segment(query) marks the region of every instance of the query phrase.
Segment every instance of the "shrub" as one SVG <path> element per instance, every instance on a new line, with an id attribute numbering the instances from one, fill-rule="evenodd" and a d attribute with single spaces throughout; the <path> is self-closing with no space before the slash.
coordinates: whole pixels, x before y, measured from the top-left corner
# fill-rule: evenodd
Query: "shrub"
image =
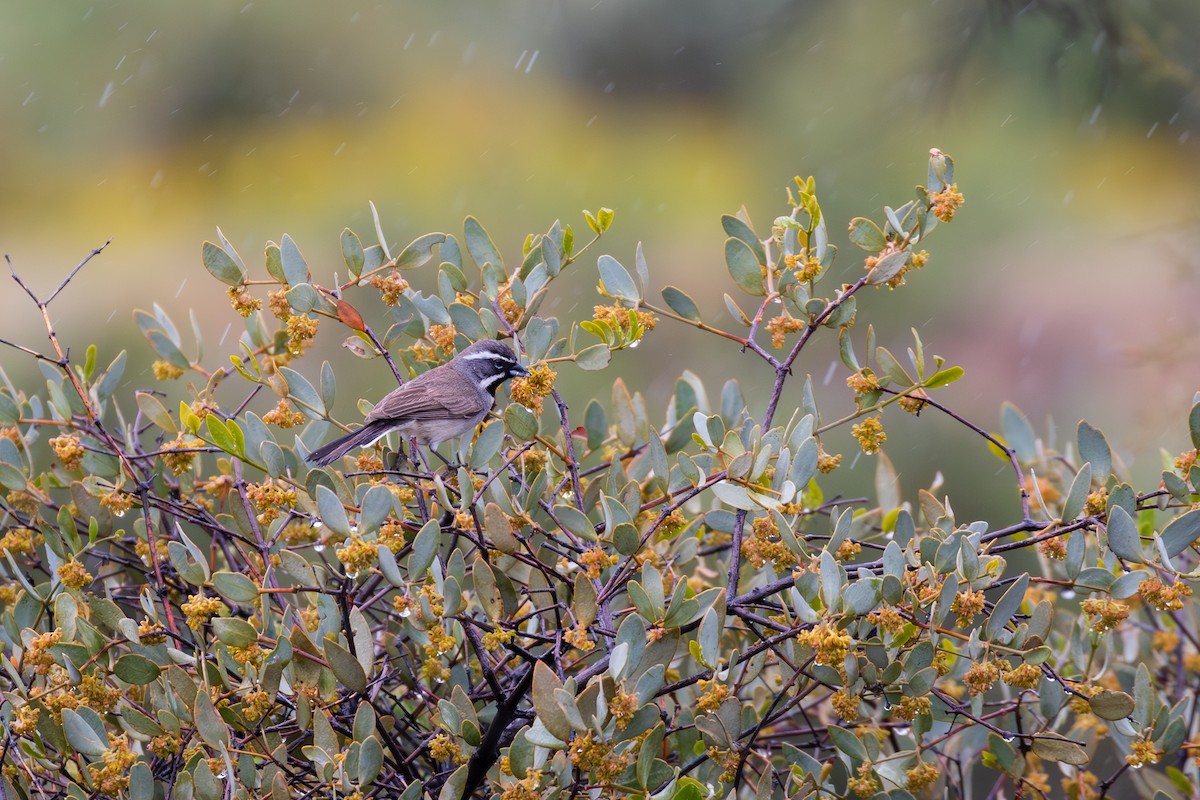
<path id="1" fill-rule="evenodd" d="M 673 285 L 648 300 L 649 272 L 639 247 L 632 271 L 608 254 L 596 258 L 601 299 L 590 320 L 563 320 L 538 313 L 559 275 L 593 249 L 614 220 L 611 210 L 586 215 L 588 241 L 557 222 L 507 262 L 481 225 L 468 216 L 462 237 L 429 233 L 392 255 L 376 217 L 379 244 L 342 232 L 347 280 L 318 283 L 291 237 L 266 245 L 265 274 L 251 273 L 226 239 L 203 244 L 203 262 L 247 322 L 238 353 L 223 367 L 187 355 L 181 332 L 162 309 L 133 315 L 156 354 L 155 377 L 193 381 L 176 411 L 152 388 L 123 395 L 124 352 L 101 370 L 93 346 L 81 364 L 69 358 L 51 326 L 53 295 L 29 298 L 44 312 L 52 350 L 42 353 L 3 342 L 40 361 L 47 385 L 36 391 L 0 388 L 0 479 L 2 498 L 3 779 L 7 797 L 462 797 L 701 797 L 931 796 L 974 777 L 1010 797 L 1054 791 L 1092 799 L 1122 780 L 1126 791 L 1193 791 L 1194 691 L 1200 660 L 1190 585 L 1200 529 L 1195 448 L 1168 465 L 1160 486 L 1140 493 L 1124 480 L 1100 431 L 1082 421 L 1070 443 L 1040 437 L 1015 406 L 1005 405 L 998 434 L 965 420 L 938 399 L 938 389 L 964 375 L 914 342 L 905 360 L 880 347 L 855 312 L 860 292 L 900 288 L 926 262 L 925 239 L 962 206 L 949 157 L 933 150 L 926 184 L 881 220 L 853 219 L 848 240 L 867 254 L 840 273 L 812 178 L 795 182 L 786 213 L 762 235 L 742 216 L 724 216 L 726 264 L 738 296 L 724 295 L 732 330 Z M 400 381 L 418 375 L 480 337 L 512 337 L 533 372 L 445 465 L 425 454 L 403 462 L 395 436 L 325 469 L 309 469 L 302 456 L 346 425 L 333 417 L 335 370 L 305 356 L 320 328 L 345 329 L 350 352 L 383 359 Z M 928 489 L 906 502 L 884 450 L 887 418 L 902 412 L 947 415 L 988 443 L 1010 471 L 1021 521 L 1003 528 L 956 520 L 950 501 Z M 715 393 L 684 371 L 665 409 L 654 410 L 618 376 L 578 414 L 554 390 L 558 370 L 609 370 L 611 352 L 634 347 L 659 324 L 690 325 L 698 343 L 740 348 L 760 365 L 769 395 L 751 404 L 732 380 Z M 822 444 L 840 426 L 877 462 L 874 499 L 839 502 L 820 486 L 842 457 Z M 846 408 L 819 414 L 809 378 L 792 372 L 801 352 L 835 346 L 848 372 Z M 436 264 L 436 291 L 417 291 L 407 276 Z M 364 315 L 351 303 L 377 294 L 387 311 Z M 1192 445 L 1200 444 L 1200 406 L 1190 418 Z"/>

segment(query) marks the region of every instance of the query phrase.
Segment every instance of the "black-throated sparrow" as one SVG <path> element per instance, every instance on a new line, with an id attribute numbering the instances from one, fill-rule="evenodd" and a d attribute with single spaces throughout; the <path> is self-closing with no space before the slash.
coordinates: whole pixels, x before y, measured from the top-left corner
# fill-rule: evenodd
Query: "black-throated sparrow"
<path id="1" fill-rule="evenodd" d="M 508 379 L 529 374 L 510 347 L 496 340 L 481 340 L 470 345 L 448 362 L 416 377 L 386 395 L 367 416 L 362 427 L 311 452 L 306 459 L 310 464 L 327 465 L 356 447 L 369 445 L 393 430 L 424 445 L 439 443 L 469 433 L 482 421 L 494 404 L 496 387 Z"/>

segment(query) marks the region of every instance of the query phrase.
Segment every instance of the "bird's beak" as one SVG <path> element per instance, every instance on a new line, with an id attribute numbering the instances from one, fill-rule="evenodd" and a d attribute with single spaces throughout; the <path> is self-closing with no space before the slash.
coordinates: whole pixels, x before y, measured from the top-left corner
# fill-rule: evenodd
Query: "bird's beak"
<path id="1" fill-rule="evenodd" d="M 518 363 L 513 371 L 516 376 L 522 377 L 526 377 L 530 375 L 528 368 Z"/>

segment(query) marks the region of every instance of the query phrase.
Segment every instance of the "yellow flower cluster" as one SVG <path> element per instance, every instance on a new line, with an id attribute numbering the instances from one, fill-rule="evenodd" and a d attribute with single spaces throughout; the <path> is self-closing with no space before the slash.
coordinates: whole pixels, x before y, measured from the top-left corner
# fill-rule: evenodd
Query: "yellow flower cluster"
<path id="1" fill-rule="evenodd" d="M 181 431 L 174 440 L 163 444 L 161 448 L 163 461 L 173 475 L 178 476 L 189 470 L 198 454 L 196 450 L 206 445 L 202 440 L 195 438 L 185 438 Z"/>
<path id="2" fill-rule="evenodd" d="M 435 324 L 430 326 L 428 333 L 428 338 L 435 342 L 440 348 L 448 353 L 454 351 L 455 337 L 457 332 L 454 325 L 439 325 Z"/>
<path id="3" fill-rule="evenodd" d="M 112 491 L 100 497 L 100 504 L 114 514 L 118 518 L 123 516 L 133 505 L 133 499 L 131 495 L 123 492 L 119 489 L 113 489 Z"/>
<path id="4" fill-rule="evenodd" d="M 920 714 L 925 714 L 930 713 L 932 705 L 931 698 L 927 695 L 922 696 L 906 696 L 902 697 L 899 703 L 894 706 L 893 715 L 899 719 L 910 721 Z"/>
<path id="5" fill-rule="evenodd" d="M 807 322 L 784 313 L 769 320 L 766 325 L 766 329 L 771 335 L 773 349 L 782 349 L 786 343 L 786 335 L 801 331 L 807 327 Z"/>
<path id="6" fill-rule="evenodd" d="M 820 260 L 814 255 L 805 250 L 802 254 L 793 254 L 785 255 L 784 262 L 786 268 L 793 271 L 793 274 L 797 281 L 804 283 L 814 280 L 822 270 Z"/>
<path id="7" fill-rule="evenodd" d="M 1129 616 L 1130 610 L 1128 606 L 1110 598 L 1091 597 L 1083 601 L 1081 605 L 1082 609 L 1088 616 L 1096 618 L 1092 625 L 1093 630 L 1098 633 L 1104 633 L 1115 628 L 1118 624 Z"/>
<path id="8" fill-rule="evenodd" d="M 576 626 L 563 633 L 563 640 L 575 648 L 583 652 L 587 652 L 594 648 L 595 644 L 588 636 L 586 627 L 582 626 Z"/>
<path id="9" fill-rule="evenodd" d="M 878 453 L 887 438 L 879 416 L 865 418 L 861 423 L 852 425 L 851 434 L 859 444 L 863 454 L 872 455 Z"/>
<path id="10" fill-rule="evenodd" d="M 938 768 L 933 764 L 922 761 L 915 766 L 906 771 L 906 787 L 910 792 L 918 793 L 934 783 L 940 775 Z"/>
<path id="11" fill-rule="evenodd" d="M 875 375 L 872 370 L 864 368 L 857 371 L 848 376 L 846 382 L 848 387 L 852 389 L 856 395 L 862 395 L 877 391 L 881 389 L 878 379 Z"/>
<path id="12" fill-rule="evenodd" d="M 57 574 L 65 587 L 69 589 L 79 590 L 91 584 L 94 578 L 78 559 L 72 558 L 57 569 Z"/>
<path id="13" fill-rule="evenodd" d="M 302 412 L 293 410 L 287 400 L 281 398 L 274 409 L 265 413 L 262 418 L 264 422 L 286 429 L 298 426 L 303 423 L 305 418 Z"/>
<path id="14" fill-rule="evenodd" d="M 466 764 L 467 756 L 463 753 L 460 746 L 448 734 L 440 734 L 431 739 L 428 746 L 430 755 L 439 762 L 448 762 L 457 765 Z"/>
<path id="15" fill-rule="evenodd" d="M 397 270 L 393 270 L 385 276 L 377 275 L 371 277 L 367 282 L 380 292 L 382 301 L 388 306 L 394 306 L 398 304 L 400 298 L 409 286 L 408 282 L 403 278 Z"/>
<path id="16" fill-rule="evenodd" d="M 868 622 L 874 625 L 889 633 L 894 634 L 902 630 L 907 623 L 907 621 L 898 609 L 890 606 L 882 606 L 876 611 L 870 613 L 867 617 Z"/>
<path id="17" fill-rule="evenodd" d="M 123 793 L 128 787 L 130 778 L 129 773 L 138 756 L 130 750 L 128 738 L 123 735 L 119 737 L 109 733 L 108 738 L 108 746 L 99 762 L 92 763 L 89 767 L 93 784 L 102 795 L 115 797 Z"/>
<path id="18" fill-rule="evenodd" d="M 338 559 L 343 564 L 348 575 L 354 576 L 374 566 L 377 558 L 377 545 L 372 542 L 367 542 L 358 537 L 352 537 L 343 543 L 343 547 L 335 551 Z"/>
<path id="19" fill-rule="evenodd" d="M 594 732 L 589 730 L 582 735 L 577 734 L 568 747 L 568 757 L 572 765 L 582 772 L 591 774 L 596 783 L 605 784 L 612 782 L 623 773 L 632 761 L 632 757 L 628 751 L 615 755 L 611 742 L 595 738 Z"/>
<path id="20" fill-rule="evenodd" d="M 158 359 L 152 365 L 152 373 L 155 379 L 160 381 L 176 379 L 180 377 L 184 374 L 184 370 L 178 366 L 166 360 Z"/>
<path id="21" fill-rule="evenodd" d="M 1021 665 L 1003 672 L 1002 679 L 1005 684 L 1019 689 L 1035 689 L 1040 683 L 1042 672 L 1035 664 L 1023 663 Z"/>
<path id="22" fill-rule="evenodd" d="M 823 474 L 827 474 L 838 468 L 841 464 L 842 458 L 842 454 L 836 454 L 832 455 L 826 452 L 819 445 L 817 464 L 818 471 Z"/>
<path id="23" fill-rule="evenodd" d="M 836 559 L 840 561 L 848 561 L 852 559 L 860 553 L 862 549 L 862 545 L 849 539 L 840 544 L 835 553 Z"/>
<path id="24" fill-rule="evenodd" d="M 213 597 L 207 597 L 201 594 L 192 594 L 188 601 L 182 604 L 181 608 L 187 618 L 187 624 L 194 630 L 200 630 L 211 617 L 225 610 L 225 606 L 220 599 Z"/>
<path id="25" fill-rule="evenodd" d="M 85 452 L 77 436 L 70 434 L 64 434 L 50 439 L 49 443 L 65 469 L 70 470 L 76 469 L 79 465 Z"/>
<path id="26" fill-rule="evenodd" d="M 752 524 L 751 535 L 742 540 L 742 553 L 756 569 L 770 562 L 775 570 L 781 573 L 791 569 L 797 560 L 796 556 L 785 544 L 772 517 L 756 517 Z"/>
<path id="27" fill-rule="evenodd" d="M 248 317 L 262 307 L 262 300 L 254 297 L 247 292 L 244 286 L 237 286 L 228 288 L 231 305 L 236 312 L 243 317 Z"/>
<path id="28" fill-rule="evenodd" d="M 1157 764 L 1164 752 L 1156 747 L 1152 742 L 1145 739 L 1138 739 L 1131 743 L 1131 748 L 1132 752 L 1126 757 L 1126 761 L 1132 766 L 1136 768 L 1149 764 Z"/>
<path id="29" fill-rule="evenodd" d="M 841 668 L 845 658 L 853 641 L 850 635 L 844 631 L 839 630 L 829 623 L 820 623 L 812 628 L 800 633 L 797 638 L 800 644 L 807 646 L 816 651 L 815 662 L 836 668 Z"/>
<path id="30" fill-rule="evenodd" d="M 929 194 L 929 199 L 932 204 L 932 212 L 941 222 L 951 222 L 957 210 L 961 208 L 965 201 L 964 197 L 958 190 L 957 184 L 954 183 L 938 192 Z"/>
<path id="31" fill-rule="evenodd" d="M 977 662 L 964 674 L 963 681 L 972 697 L 989 691 L 1001 675 L 1000 665 L 994 661 Z"/>
<path id="32" fill-rule="evenodd" d="M 315 337 L 319 326 L 319 319 L 296 315 L 289 317 L 286 324 L 286 329 L 289 339 L 288 346 L 291 353 L 298 355 L 302 353 Z"/>
<path id="33" fill-rule="evenodd" d="M 630 311 L 632 310 L 619 305 L 600 305 L 594 307 L 594 320 L 601 322 L 607 322 L 613 329 L 623 332 L 627 337 L 631 330 Z M 639 310 L 633 310 L 637 321 L 646 332 L 652 330 L 657 326 L 658 318 L 651 312 Z"/>
<path id="34" fill-rule="evenodd" d="M 616 554 L 610 555 L 606 553 L 599 547 L 592 547 L 582 553 L 579 557 L 580 564 L 585 568 L 585 572 L 589 578 L 598 579 L 604 569 L 617 563 L 619 559 Z"/>
<path id="35" fill-rule="evenodd" d="M 957 592 L 950 609 L 957 614 L 956 627 L 965 629 L 969 627 L 974 617 L 985 607 L 985 594 L 981 591 L 972 592 L 968 591 Z"/>
<path id="36" fill-rule="evenodd" d="M 906 412 L 918 416 L 927 403 L 928 395 L 924 389 L 917 389 L 899 398 L 898 405 Z"/>
<path id="37" fill-rule="evenodd" d="M 847 786 L 856 796 L 865 798 L 873 795 L 881 789 L 881 784 L 874 775 L 869 763 L 864 763 L 857 769 L 857 777 L 851 778 L 848 782 Z"/>
<path id="38" fill-rule="evenodd" d="M 1138 593 L 1142 600 L 1159 611 L 1174 611 L 1182 609 L 1184 604 L 1184 598 L 1192 595 L 1192 588 L 1181 580 L 1167 587 L 1156 578 L 1140 581 Z"/>
<path id="39" fill-rule="evenodd" d="M 50 670 L 55 664 L 54 657 L 48 650 L 61 640 L 63 633 L 61 629 L 56 629 L 33 637 L 27 649 L 23 660 L 25 666 L 32 667 L 35 674 L 43 675 L 48 674 Z"/>
<path id="40" fill-rule="evenodd" d="M 15 557 L 19 555 L 32 555 L 37 547 L 42 541 L 41 535 L 28 528 L 22 527 L 15 527 L 8 530 L 0 539 L 0 554 L 9 553 Z"/>
<path id="41" fill-rule="evenodd" d="M 297 499 L 296 490 L 275 483 L 269 478 L 261 484 L 248 484 L 246 488 L 247 496 L 259 512 L 256 518 L 260 524 L 268 524 L 282 514 L 284 508 L 289 508 L 295 504 Z"/>
<path id="42" fill-rule="evenodd" d="M 638 709 L 637 699 L 636 695 L 627 693 L 618 688 L 617 692 L 609 702 L 608 711 L 615 721 L 617 730 L 624 730 Z"/>
<path id="43" fill-rule="evenodd" d="M 858 711 L 860 703 L 858 696 L 851 694 L 844 689 L 839 689 L 831 695 L 831 704 L 835 712 L 845 721 L 852 722 L 858 718 Z"/>
<path id="44" fill-rule="evenodd" d="M 513 630 L 497 629 L 485 634 L 482 638 L 482 644 L 485 650 L 490 652 L 497 650 L 515 639 L 516 634 Z"/>
<path id="45" fill-rule="evenodd" d="M 710 680 L 700 679 L 697 684 L 697 688 L 702 692 L 695 702 L 700 710 L 707 712 L 714 712 L 719 709 L 723 701 L 729 697 L 731 688 L 715 679 Z"/>
<path id="46" fill-rule="evenodd" d="M 537 413 L 541 412 L 543 398 L 549 395 L 553 389 L 557 375 L 548 365 L 542 364 L 531 369 L 528 376 L 515 378 L 511 383 L 510 391 L 513 400 Z"/>

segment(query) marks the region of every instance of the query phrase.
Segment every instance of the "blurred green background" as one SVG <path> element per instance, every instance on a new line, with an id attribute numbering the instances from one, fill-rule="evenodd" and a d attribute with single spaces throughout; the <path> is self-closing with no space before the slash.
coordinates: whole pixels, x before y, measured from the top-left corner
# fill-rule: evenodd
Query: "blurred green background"
<path id="1" fill-rule="evenodd" d="M 1011 398 L 1038 423 L 1052 413 L 1065 435 L 1086 415 L 1145 476 L 1155 475 L 1160 445 L 1175 453 L 1186 445 L 1185 415 L 1200 384 L 1197 187 L 1200 174 L 1200 8 L 1193 2 L 779 2 L 587 0 L 583 2 L 298 3 L 274 1 L 245 3 L 13 3 L 0 21 L 0 248 L 35 288 L 47 293 L 93 246 L 114 239 L 52 307 L 62 339 L 77 351 L 96 340 L 103 365 L 123 346 L 137 356 L 130 383 L 151 386 L 149 349 L 141 342 L 129 310 L 158 302 L 182 326 L 196 308 L 214 366 L 234 352 L 241 323 L 200 263 L 200 243 L 220 228 L 253 267 L 266 240 L 292 234 L 317 275 L 343 271 L 337 238 L 344 225 L 372 238 L 368 200 L 375 202 L 394 247 L 432 229 L 460 233 L 463 215 L 477 215 L 509 258 L 517 258 L 526 232 L 545 230 L 556 217 L 584 230 L 580 209 L 611 206 L 618 216 L 603 250 L 632 265 L 635 242 L 643 242 L 657 288 L 670 282 L 690 290 L 713 320 L 732 326 L 720 298 L 728 288 L 719 216 L 745 205 L 762 233 L 780 212 L 792 175 L 814 175 L 840 254 L 838 282 L 860 274 L 861 254 L 845 241 L 844 222 L 904 201 L 924 175 L 930 146 L 954 155 L 967 205 L 929 244 L 931 264 L 898 292 L 875 291 L 859 305 L 884 344 L 901 353 L 916 327 L 929 350 L 967 368 L 967 378 L 944 391 L 945 402 L 987 427 L 998 428 L 998 403 Z M 916 420 L 890 414 L 888 447 L 909 496 L 941 469 L 960 516 L 1016 513 L 1004 466 L 952 423 L 928 412 Z M 617 354 L 613 369 L 648 397 L 657 419 L 679 371 L 691 367 L 705 378 L 715 400 L 726 377 L 742 376 L 748 397 L 765 396 L 767 377 L 735 349 L 664 322 L 640 349 Z M 392 379 L 380 362 L 359 363 L 338 347 L 344 335 L 326 324 L 317 354 L 339 364 L 339 412 L 353 419 L 355 398 L 383 394 Z M 12 283 L 0 293 L 0 337 L 39 348 L 46 340 L 36 311 Z M 826 418 L 840 416 L 850 404 L 834 346 L 815 349 L 801 366 L 827 389 Z M 543 310 L 572 320 L 590 316 L 596 273 L 591 257 Z M 559 384 L 578 412 L 597 379 L 567 367 Z M 0 365 L 30 389 L 39 381 L 31 359 L 5 348 Z M 874 470 L 870 459 L 852 459 L 847 487 Z"/>

